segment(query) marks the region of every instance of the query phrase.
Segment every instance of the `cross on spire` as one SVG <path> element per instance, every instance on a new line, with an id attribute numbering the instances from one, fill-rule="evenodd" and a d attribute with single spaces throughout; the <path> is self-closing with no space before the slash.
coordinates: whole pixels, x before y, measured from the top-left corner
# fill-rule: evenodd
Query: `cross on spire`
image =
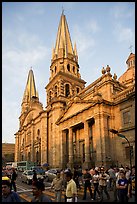
<path id="1" fill-rule="evenodd" d="M 62 16 L 64 13 L 64 9 L 62 5 Z"/>
<path id="2" fill-rule="evenodd" d="M 132 46 L 131 44 L 129 48 L 131 53 L 132 53 L 133 44 Z"/>

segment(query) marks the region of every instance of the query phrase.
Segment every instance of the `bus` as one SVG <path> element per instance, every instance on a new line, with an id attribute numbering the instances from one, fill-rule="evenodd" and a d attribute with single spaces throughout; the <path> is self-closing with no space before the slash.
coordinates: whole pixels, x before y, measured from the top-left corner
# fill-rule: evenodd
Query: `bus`
<path id="1" fill-rule="evenodd" d="M 6 165 L 6 169 L 10 169 L 13 168 L 17 169 L 17 162 L 7 162 Z"/>
<path id="2" fill-rule="evenodd" d="M 12 167 L 12 163 L 14 162 L 7 162 L 6 165 L 6 169 L 11 169 Z"/>
<path id="3" fill-rule="evenodd" d="M 32 166 L 35 166 L 35 162 L 27 161 L 19 161 L 21 162 L 17 162 L 17 170 L 20 171 L 31 170 Z"/>

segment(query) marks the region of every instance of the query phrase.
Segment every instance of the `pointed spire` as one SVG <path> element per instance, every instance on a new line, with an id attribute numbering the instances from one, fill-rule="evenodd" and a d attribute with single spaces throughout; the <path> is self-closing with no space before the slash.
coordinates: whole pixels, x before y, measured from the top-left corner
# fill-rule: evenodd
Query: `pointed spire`
<path id="1" fill-rule="evenodd" d="M 34 97 L 38 97 L 38 93 L 37 93 L 35 84 L 34 75 L 32 70 L 32 66 L 29 72 L 26 86 L 24 93 L 23 100 L 22 102 L 28 102 L 26 103 L 30 102 L 31 98 Z"/>
<path id="2" fill-rule="evenodd" d="M 77 63 L 78 61 L 78 57 L 76 45 L 76 41 L 75 43 L 74 46 L 74 53 Z"/>
<path id="3" fill-rule="evenodd" d="M 54 57 L 55 51 L 53 46 L 52 51 L 52 60 Z"/>
<path id="4" fill-rule="evenodd" d="M 63 48 L 63 54 L 65 58 L 66 56 L 67 58 L 68 54 L 74 55 L 72 44 L 69 31 L 68 26 L 65 15 L 64 14 L 64 10 L 62 10 L 62 14 L 61 16 L 59 25 L 58 30 L 56 41 L 55 50 L 55 54 L 57 55 L 57 59 L 60 55 L 60 49 L 62 50 Z M 62 51 L 61 52 L 62 54 Z"/>

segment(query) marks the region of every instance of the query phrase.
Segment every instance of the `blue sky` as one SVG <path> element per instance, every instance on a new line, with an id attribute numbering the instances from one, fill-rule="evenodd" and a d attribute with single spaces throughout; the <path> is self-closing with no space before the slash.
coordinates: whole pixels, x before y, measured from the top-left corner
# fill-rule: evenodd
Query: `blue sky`
<path id="1" fill-rule="evenodd" d="M 45 87 L 49 81 L 50 73 L 50 66 L 52 53 L 52 49 L 55 45 L 58 27 L 62 11 L 62 7 L 68 23 L 72 44 L 76 42 L 80 69 L 81 78 L 87 82 L 86 86 L 94 81 L 101 76 L 101 71 L 102 67 L 110 66 L 112 75 L 116 72 L 118 78 L 127 70 L 126 61 L 131 51 L 129 48 L 132 44 L 132 52 L 135 53 L 135 2 L 3 2 L 2 5 L 2 142 L 13 143 L 15 142 L 14 134 L 19 130 L 19 118 L 21 111 L 21 104 L 27 80 L 29 70 L 32 67 L 34 74 L 36 85 L 39 95 L 40 102 L 42 102 L 44 109 L 46 106 L 46 94 Z"/>

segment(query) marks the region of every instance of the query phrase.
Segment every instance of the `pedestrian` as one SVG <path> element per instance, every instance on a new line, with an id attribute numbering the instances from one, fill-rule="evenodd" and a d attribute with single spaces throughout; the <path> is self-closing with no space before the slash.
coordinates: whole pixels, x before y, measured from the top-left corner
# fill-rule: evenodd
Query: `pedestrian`
<path id="1" fill-rule="evenodd" d="M 75 166 L 73 176 L 73 180 L 75 181 L 77 188 L 77 189 L 81 189 L 79 181 L 79 173 L 77 168 Z"/>
<path id="2" fill-rule="evenodd" d="M 127 201 L 131 202 L 135 202 L 135 165 L 134 167 L 133 165 L 132 170 L 128 183 L 128 194 L 129 200 Z"/>
<path id="3" fill-rule="evenodd" d="M 125 176 L 125 172 L 122 170 L 120 170 L 120 177 L 118 181 L 117 186 L 116 186 L 118 190 L 118 194 L 119 202 L 123 203 L 124 202 L 128 202 L 128 195 L 127 197 L 128 191 L 128 181 Z"/>
<path id="4" fill-rule="evenodd" d="M 17 189 L 16 186 L 16 182 L 17 174 L 14 168 L 12 168 L 11 181 L 11 191 L 13 186 L 13 188 L 16 193 Z"/>
<path id="5" fill-rule="evenodd" d="M 35 169 L 34 168 L 33 173 L 32 183 L 36 182 L 38 179 L 37 178 L 37 174 Z"/>
<path id="6" fill-rule="evenodd" d="M 127 165 L 125 168 L 125 176 L 127 180 L 129 180 L 131 173 L 131 171 Z"/>
<path id="7" fill-rule="evenodd" d="M 91 179 L 92 179 L 91 175 L 88 171 L 88 169 L 85 169 L 83 172 L 83 176 L 84 190 L 83 200 L 86 200 L 87 189 L 87 187 L 90 193 L 91 199 L 92 201 L 93 199 L 93 198 L 91 186 Z"/>
<path id="8" fill-rule="evenodd" d="M 61 201 L 63 186 L 63 180 L 60 176 L 60 172 L 58 171 L 57 170 L 57 175 L 56 176 L 53 180 L 51 184 L 51 190 L 53 188 L 55 192 L 55 201 L 58 202 L 63 202 Z"/>
<path id="9" fill-rule="evenodd" d="M 92 178 L 92 180 L 94 187 L 94 194 L 93 199 L 96 200 L 96 191 L 98 194 L 99 199 L 100 197 L 100 192 L 98 188 L 99 186 L 99 173 L 96 169 L 95 172 Z"/>
<path id="10" fill-rule="evenodd" d="M 105 172 L 104 167 L 101 167 L 99 177 L 99 182 L 100 196 L 100 200 L 102 203 L 103 199 L 103 190 L 106 195 L 108 200 L 110 199 L 110 196 L 107 190 L 107 180 L 109 180 L 109 175 Z"/>
<path id="11" fill-rule="evenodd" d="M 72 173 L 70 172 L 66 172 L 65 176 L 66 175 L 67 186 L 66 189 L 66 202 L 77 202 L 77 189 L 75 181 L 72 179 Z"/>
<path id="12" fill-rule="evenodd" d="M 14 202 L 12 203 L 17 202 L 21 202 L 19 195 L 14 191 L 11 191 L 11 184 L 9 180 L 2 180 L 2 202 Z"/>
<path id="13" fill-rule="evenodd" d="M 114 167 L 115 175 L 115 177 L 113 185 L 113 192 L 114 198 L 114 202 L 117 202 L 118 200 L 118 190 L 116 186 L 119 179 L 119 168 L 118 167 Z"/>
<path id="14" fill-rule="evenodd" d="M 30 201 L 33 202 L 51 202 L 53 201 L 42 192 L 45 190 L 45 186 L 43 182 L 41 181 L 36 180 L 38 181 L 34 182 L 33 182 L 32 186 L 32 190 L 34 198 Z"/>
<path id="15" fill-rule="evenodd" d="M 115 179 L 116 181 L 115 172 L 112 166 L 110 166 L 109 170 L 108 168 L 108 173 L 110 177 L 109 180 L 109 187 L 110 191 L 113 190 L 114 184 Z"/>

